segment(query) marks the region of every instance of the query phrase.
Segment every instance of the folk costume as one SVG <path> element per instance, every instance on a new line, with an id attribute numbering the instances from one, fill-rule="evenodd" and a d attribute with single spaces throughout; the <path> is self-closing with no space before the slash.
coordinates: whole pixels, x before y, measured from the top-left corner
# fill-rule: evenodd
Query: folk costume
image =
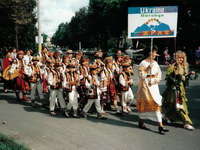
<path id="1" fill-rule="evenodd" d="M 78 113 L 78 96 L 79 98 L 78 89 L 77 91 L 78 87 L 80 78 L 78 73 L 75 70 L 76 67 L 74 62 L 72 62 L 67 66 L 69 70 L 68 72 L 65 72 L 64 79 L 64 87 L 66 91 L 67 96 L 69 101 L 67 105 L 67 113 L 68 111 L 68 114 L 72 107 L 73 109 L 73 117 L 78 118 L 79 118 Z"/>
<path id="2" fill-rule="evenodd" d="M 96 52 L 95 55 L 95 60 L 94 58 L 93 64 L 96 64 L 98 66 L 99 70 L 103 70 L 103 69 L 105 65 L 106 64 L 102 61 L 103 53 L 101 52 Z"/>
<path id="3" fill-rule="evenodd" d="M 106 66 L 104 68 L 103 73 L 105 74 L 106 82 L 107 86 L 106 84 L 107 92 L 106 90 L 107 94 L 107 99 L 109 102 L 112 101 L 114 105 L 114 108 L 117 113 L 120 113 L 119 108 L 118 110 L 117 99 L 116 83 L 115 76 L 115 71 L 117 71 L 114 65 L 114 62 L 112 57 L 107 57 L 105 58 Z"/>
<path id="4" fill-rule="evenodd" d="M 31 64 L 32 58 L 32 56 L 27 54 L 25 55 L 24 56 L 23 60 L 25 64 L 26 65 L 27 65 Z M 31 53 L 31 52 L 32 51 L 28 52 Z"/>
<path id="5" fill-rule="evenodd" d="M 161 71 L 159 66 L 156 61 L 154 61 L 152 62 L 153 66 L 151 69 L 151 73 L 152 73 L 150 76 L 150 72 L 146 72 L 145 70 L 150 64 L 150 62 L 148 62 L 145 60 L 144 60 L 140 63 L 139 68 L 139 75 L 140 81 L 138 85 L 137 100 L 137 109 L 139 113 L 139 118 L 142 119 L 149 119 L 158 122 L 162 122 L 161 108 L 162 102 L 161 103 L 162 97 L 159 90 L 158 83 L 161 79 Z M 149 86 L 149 82 L 154 82 L 155 84 L 151 86 Z"/>
<path id="6" fill-rule="evenodd" d="M 100 119 L 106 119 L 106 117 L 102 112 L 100 102 L 100 97 L 101 93 L 100 86 L 100 80 L 97 74 L 98 74 L 98 70 L 97 72 L 98 66 L 96 64 L 92 64 L 90 67 L 91 75 L 88 76 L 88 80 L 85 81 L 90 81 L 86 83 L 86 86 L 88 90 L 87 93 L 88 102 L 87 103 L 83 109 L 82 115 L 84 116 L 82 117 L 87 117 L 87 113 L 91 107 L 93 103 L 95 103 L 95 107 L 97 111 L 97 117 Z"/>
<path id="7" fill-rule="evenodd" d="M 130 68 L 130 63 L 125 62 L 124 64 L 123 62 L 123 71 L 120 73 L 119 78 L 119 83 L 120 87 L 119 88 L 121 91 L 121 100 L 122 110 L 124 113 L 128 113 L 131 112 L 130 106 L 134 98 L 133 92 L 131 88 L 131 87 L 133 84 L 133 82 L 132 77 L 130 71 L 132 71 L 128 68 Z"/>
<path id="8" fill-rule="evenodd" d="M 11 54 L 13 59 L 16 59 L 17 57 L 17 53 L 16 52 L 12 52 Z"/>
<path id="9" fill-rule="evenodd" d="M 42 100 L 43 102 L 44 97 L 42 91 L 42 78 L 41 69 L 39 65 L 38 64 L 39 58 L 35 57 L 34 56 L 32 60 L 33 64 L 30 65 L 29 68 L 26 73 L 28 76 L 31 88 L 31 105 L 32 107 L 36 107 L 35 99 L 36 89 L 39 95 L 40 100 Z"/>
<path id="10" fill-rule="evenodd" d="M 184 52 L 178 51 L 176 54 L 176 59 L 177 63 L 175 63 L 168 68 L 166 77 L 167 83 L 167 88 L 163 94 L 163 107 L 165 111 L 165 118 L 168 123 L 176 121 L 181 121 L 186 129 L 193 130 L 194 130 L 194 127 L 190 126 L 193 124 L 189 116 L 189 114 L 186 102 L 188 101 L 186 97 L 185 85 L 187 76 L 189 76 L 188 67 L 186 60 L 186 56 Z M 179 63 L 177 59 L 179 59 L 179 58 L 183 60 L 183 63 Z"/>
<path id="11" fill-rule="evenodd" d="M 23 98 L 25 101 L 29 101 L 28 100 L 26 96 L 26 94 L 30 89 L 30 88 L 27 81 L 25 81 L 25 78 L 24 73 L 26 68 L 27 70 L 27 68 L 24 64 L 23 59 L 24 53 L 23 51 L 19 51 L 17 54 L 17 58 L 14 61 L 11 67 L 9 72 L 10 72 L 11 76 L 12 75 L 16 72 L 15 71 L 20 75 L 18 76 L 14 79 L 15 85 L 14 83 L 14 87 L 16 95 L 18 101 L 22 101 L 21 100 L 19 96 L 19 92 L 22 92 L 23 94 Z"/>
<path id="12" fill-rule="evenodd" d="M 47 85 L 47 81 L 44 76 L 44 73 L 45 67 L 47 63 L 47 61 L 49 61 L 48 51 L 45 47 L 44 49 L 43 47 L 42 52 L 39 53 L 38 56 L 40 58 L 40 62 L 39 63 L 42 70 L 41 74 L 42 72 L 42 81 L 43 79 L 42 85 L 43 93 L 47 93 L 48 92 L 47 87 L 48 89 Z"/>
<path id="13" fill-rule="evenodd" d="M 55 115 L 56 115 L 55 111 L 55 107 L 56 101 L 58 98 L 60 105 L 62 112 L 63 110 L 63 116 L 64 114 L 67 118 L 68 116 L 68 114 L 66 112 L 66 105 L 65 101 L 63 97 L 63 88 L 64 84 L 63 82 L 64 78 L 63 75 L 64 77 L 63 71 L 60 70 L 60 65 L 61 67 L 60 63 L 55 63 L 54 68 L 55 69 L 52 69 L 50 73 L 48 78 L 48 82 L 50 86 L 50 95 L 49 99 L 50 103 L 50 114 L 54 116 Z"/>
<path id="14" fill-rule="evenodd" d="M 5 70 L 6 72 L 10 66 L 11 67 L 13 60 L 14 60 L 11 56 L 11 53 L 10 53 L 6 55 L 8 56 L 7 57 L 3 59 L 3 63 L 2 67 L 3 75 Z M 4 81 L 3 89 L 6 94 L 8 91 L 8 89 L 13 89 L 13 80 L 10 80 L 8 76 L 7 78 L 4 78 L 3 83 Z M 9 54 L 10 56 L 8 57 Z"/>
<path id="15" fill-rule="evenodd" d="M 143 51 L 143 52 L 146 57 L 146 59 L 145 59 L 140 63 L 138 72 L 139 74 L 139 78 L 140 80 L 138 85 L 137 100 L 136 99 L 137 105 L 137 110 L 139 114 L 139 123 L 138 121 L 139 128 L 147 130 L 149 129 L 144 125 L 144 119 L 149 119 L 158 123 L 158 130 L 160 134 L 165 134 L 162 132 L 166 132 L 170 131 L 168 130 L 163 127 L 161 109 L 162 101 L 162 97 L 159 90 L 158 83 L 161 79 L 161 70 L 158 64 L 154 59 L 158 56 L 157 52 L 158 50 L 157 46 L 152 46 L 152 48 L 148 47 L 146 47 Z"/>
<path id="16" fill-rule="evenodd" d="M 89 63 L 89 59 L 85 57 L 82 57 L 80 61 L 81 64 L 79 68 L 80 76 L 80 83 L 78 88 L 78 92 L 80 96 L 79 97 L 79 108 L 82 110 L 85 105 L 86 105 L 87 101 L 87 95 L 86 95 L 87 93 L 86 82 L 88 82 L 87 79 L 88 81 L 88 76 L 90 72 Z"/>

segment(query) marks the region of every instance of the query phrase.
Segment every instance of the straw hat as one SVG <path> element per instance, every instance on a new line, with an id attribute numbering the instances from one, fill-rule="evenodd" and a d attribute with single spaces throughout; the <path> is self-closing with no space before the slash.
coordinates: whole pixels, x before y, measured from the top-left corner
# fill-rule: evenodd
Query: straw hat
<path id="1" fill-rule="evenodd" d="M 86 57 L 82 57 L 80 61 L 81 64 L 84 64 L 89 62 L 89 59 Z"/>
<path id="2" fill-rule="evenodd" d="M 66 54 L 73 54 L 73 51 L 72 50 L 68 50 L 67 49 Z"/>
<path id="3" fill-rule="evenodd" d="M 20 51 L 18 51 L 17 55 L 24 55 L 24 53 L 21 49 Z"/>
<path id="4" fill-rule="evenodd" d="M 125 68 L 126 67 L 128 67 L 132 65 L 128 62 L 125 62 L 121 65 Z"/>
<path id="5" fill-rule="evenodd" d="M 98 68 L 99 67 L 95 64 L 91 64 L 90 66 L 90 70 L 94 70 Z"/>
<path id="6" fill-rule="evenodd" d="M 103 53 L 101 52 L 96 52 L 95 55 L 96 58 L 102 58 L 103 57 Z"/>
<path id="7" fill-rule="evenodd" d="M 32 61 L 39 61 L 39 57 L 36 56 L 32 58 Z"/>
<path id="8" fill-rule="evenodd" d="M 111 56 L 107 57 L 105 59 L 106 64 L 107 63 L 113 63 L 113 57 Z"/>
<path id="9" fill-rule="evenodd" d="M 76 63 L 75 62 L 71 62 L 66 66 L 69 68 L 75 68 L 76 67 Z"/>

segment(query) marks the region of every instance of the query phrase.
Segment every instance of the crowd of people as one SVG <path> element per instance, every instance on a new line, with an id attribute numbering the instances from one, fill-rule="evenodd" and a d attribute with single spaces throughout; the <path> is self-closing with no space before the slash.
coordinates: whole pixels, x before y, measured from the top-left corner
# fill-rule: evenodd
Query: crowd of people
<path id="1" fill-rule="evenodd" d="M 60 51 L 50 52 L 44 46 L 41 51 L 36 56 L 32 56 L 32 51 L 28 49 L 25 53 L 21 50 L 17 52 L 15 48 L 12 52 L 8 51 L 3 61 L 4 92 L 7 93 L 9 89 L 14 89 L 16 96 L 16 100 L 20 102 L 24 100 L 29 102 L 29 99 L 25 96 L 30 92 L 30 101 L 33 108 L 37 107 L 39 102 L 36 98 L 37 93 L 42 103 L 41 107 L 48 107 L 50 115 L 56 116 L 58 112 L 56 108 L 59 107 L 62 113 L 66 117 L 73 117 L 77 118 L 84 117 L 84 118 L 88 117 L 88 113 L 94 102 L 98 119 L 107 119 L 107 115 L 104 109 L 113 109 L 117 114 L 126 113 L 126 114 L 131 113 L 131 109 L 130 106 L 135 98 L 132 90 L 133 80 L 132 78 L 134 74 L 133 69 L 132 62 L 129 56 L 124 54 L 119 50 L 114 58 L 111 56 L 103 58 L 103 52 L 97 51 L 94 56 L 95 58 L 91 63 L 88 57 L 84 56 L 82 50 L 75 53 L 71 50 L 66 50 L 66 55 L 62 56 Z M 138 126 L 142 129 L 149 130 L 144 123 L 144 119 L 148 119 L 158 122 L 158 133 L 168 132 L 169 130 L 163 127 L 162 119 L 169 123 L 176 121 L 182 121 L 185 129 L 195 130 L 189 117 L 186 102 L 185 88 L 186 84 L 184 84 L 187 80 L 189 75 L 196 75 L 195 72 L 189 72 L 188 65 L 185 53 L 180 51 L 176 52 L 174 62 L 173 64 L 169 65 L 166 78 L 167 82 L 167 88 L 163 95 L 160 94 L 158 83 L 160 82 L 162 73 L 158 63 L 154 60 L 158 55 L 157 53 L 158 49 L 155 45 L 152 51 L 149 46 L 143 50 L 145 58 L 140 64 L 138 69 L 139 77 L 138 91 L 136 98 L 136 106 L 139 116 Z M 44 98 L 44 93 L 48 94 L 48 100 Z M 164 115 L 161 113 L 163 108 Z"/>

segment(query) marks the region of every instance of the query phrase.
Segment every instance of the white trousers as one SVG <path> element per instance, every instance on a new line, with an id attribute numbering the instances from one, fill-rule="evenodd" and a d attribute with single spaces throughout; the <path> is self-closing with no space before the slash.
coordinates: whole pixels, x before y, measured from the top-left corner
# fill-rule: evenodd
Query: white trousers
<path id="1" fill-rule="evenodd" d="M 134 98 L 134 96 L 131 88 L 129 86 L 129 90 L 127 91 L 122 91 L 122 102 L 121 103 L 123 104 L 120 104 L 124 107 L 128 105 L 126 104 L 129 104 L 129 107 L 132 102 Z"/>
<path id="2" fill-rule="evenodd" d="M 78 92 L 74 89 L 72 89 L 72 91 L 68 93 L 69 103 L 67 105 L 67 109 L 70 110 L 71 110 L 72 106 L 74 108 L 72 109 L 76 111 L 78 108 Z"/>
<path id="3" fill-rule="evenodd" d="M 66 108 L 66 104 L 64 99 L 63 96 L 63 89 L 50 89 L 50 95 L 49 99 L 50 103 L 50 111 L 54 111 L 55 108 L 56 98 L 58 98 L 61 108 L 61 109 L 65 109 Z"/>
<path id="4" fill-rule="evenodd" d="M 139 118 L 142 119 L 147 119 L 157 122 L 162 122 L 162 115 L 160 111 L 157 111 L 153 112 L 149 112 L 139 113 Z"/>
<path id="5" fill-rule="evenodd" d="M 31 100 L 35 100 L 35 98 L 36 90 L 37 90 L 39 97 L 41 100 L 45 98 L 44 97 L 42 91 L 42 86 L 41 82 L 37 82 L 39 83 L 30 83 L 31 85 L 31 96 L 30 94 Z"/>
<path id="6" fill-rule="evenodd" d="M 94 102 L 95 104 L 95 106 L 98 113 L 99 113 L 103 112 L 101 110 L 100 102 L 100 98 L 98 96 L 98 99 L 88 99 L 88 101 L 84 108 L 83 107 L 83 111 L 87 113 L 91 107 Z"/>

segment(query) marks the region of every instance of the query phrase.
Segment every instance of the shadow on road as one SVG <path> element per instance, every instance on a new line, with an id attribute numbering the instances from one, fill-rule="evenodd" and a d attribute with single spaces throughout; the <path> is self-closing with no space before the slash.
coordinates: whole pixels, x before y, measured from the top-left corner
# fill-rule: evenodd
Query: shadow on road
<path id="1" fill-rule="evenodd" d="M 137 125 L 133 124 L 134 123 L 126 122 L 122 121 L 113 119 L 114 118 L 109 118 L 109 117 L 108 115 L 108 119 L 104 120 L 98 119 L 96 117 L 92 116 L 88 116 L 87 120 L 92 121 L 90 122 L 98 123 L 99 122 L 111 125 L 117 126 L 128 127 L 133 128 L 137 128 Z"/>

